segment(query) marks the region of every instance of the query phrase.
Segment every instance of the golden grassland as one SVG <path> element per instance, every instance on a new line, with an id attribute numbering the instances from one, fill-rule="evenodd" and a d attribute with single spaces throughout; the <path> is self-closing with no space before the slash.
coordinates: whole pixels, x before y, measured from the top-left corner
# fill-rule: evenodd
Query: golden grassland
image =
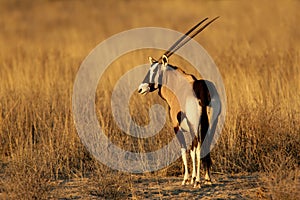
<path id="1" fill-rule="evenodd" d="M 121 198 L 130 191 L 130 175 L 112 171 L 95 161 L 89 154 L 81 143 L 74 125 L 71 106 L 73 85 L 77 71 L 85 56 L 100 42 L 112 35 L 132 28 L 150 26 L 163 27 L 185 32 L 200 19 L 220 15 L 220 19 L 196 38 L 210 54 L 215 61 L 222 75 L 227 95 L 227 117 L 222 134 L 212 153 L 214 163 L 213 171 L 226 173 L 245 172 L 261 172 L 270 199 L 297 198 L 300 172 L 300 56 L 299 1 L 236 1 L 232 0 L 206 1 L 152 1 L 145 3 L 136 1 L 0 1 L 0 172 L 1 180 L 0 191 L 12 198 L 46 198 L 51 188 L 49 181 L 57 179 L 67 179 L 77 177 L 91 177 L 102 182 L 97 183 L 99 197 Z M 109 92 L 104 94 L 100 88 L 97 92 L 97 104 L 99 120 L 115 143 L 129 149 L 136 148 L 143 151 L 165 144 L 173 135 L 171 127 L 167 125 L 158 136 L 146 141 L 134 139 L 122 133 L 114 123 L 108 107 Z M 106 83 L 112 87 L 117 79 L 123 74 L 125 70 L 145 62 L 151 52 L 155 58 L 160 54 L 154 51 L 146 50 L 128 54 L 115 61 L 106 75 L 110 82 Z M 133 117 L 138 121 L 141 115 L 147 122 L 149 99 L 134 95 L 132 102 Z M 164 176 L 181 174 L 181 159 L 169 167 L 156 173 Z M 154 94 L 150 94 L 150 102 L 165 103 Z M 170 61 L 176 65 L 184 62 L 174 56 Z M 182 67 L 189 72 L 188 67 Z"/>

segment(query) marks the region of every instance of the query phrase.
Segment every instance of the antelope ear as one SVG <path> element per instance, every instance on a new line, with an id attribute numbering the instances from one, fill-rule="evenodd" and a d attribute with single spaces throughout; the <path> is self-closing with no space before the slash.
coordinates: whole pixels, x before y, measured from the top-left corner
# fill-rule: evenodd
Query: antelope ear
<path id="1" fill-rule="evenodd" d="M 151 57 L 148 58 L 151 65 L 152 64 L 155 62 L 158 62 L 153 58 Z"/>
<path id="2" fill-rule="evenodd" d="M 168 62 L 168 60 L 167 56 L 163 55 L 162 58 L 162 64 L 165 66 L 167 66 Z"/>

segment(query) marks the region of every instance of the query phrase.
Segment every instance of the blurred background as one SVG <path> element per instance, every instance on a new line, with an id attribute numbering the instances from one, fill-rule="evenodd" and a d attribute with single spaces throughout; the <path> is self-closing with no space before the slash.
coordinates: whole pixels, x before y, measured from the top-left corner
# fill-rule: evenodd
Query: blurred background
<path id="1" fill-rule="evenodd" d="M 97 1 L 61 0 L 37 1 L 0 0 L 0 174 L 1 178 L 0 193 L 12 198 L 48 198 L 53 188 L 52 181 L 88 177 L 95 186 L 99 196 L 126 197 L 132 188 L 130 175 L 112 171 L 94 160 L 85 149 L 78 138 L 72 119 L 71 101 L 73 85 L 77 71 L 82 61 L 95 46 L 109 37 L 122 31 L 140 27 L 160 27 L 172 29 L 183 33 L 203 18 L 221 16 L 218 20 L 195 38 L 209 53 L 218 66 L 224 82 L 227 95 L 227 116 L 222 135 L 212 153 L 214 164 L 212 171 L 226 173 L 258 173 L 266 188 L 267 197 L 277 199 L 297 197 L 299 185 L 300 143 L 300 40 L 299 15 L 300 2 L 296 0 L 279 1 L 195 0 L 137 1 L 132 0 L 120 1 Z M 120 132 L 112 120 L 108 101 L 109 95 L 99 89 L 96 103 L 99 109 L 99 120 L 109 133 L 110 138 L 117 144 L 125 148 L 146 151 L 158 145 L 163 145 L 173 136 L 172 129 L 168 124 L 158 136 L 145 141 L 139 141 Z M 122 67 L 127 69 L 148 59 L 149 54 L 160 55 L 160 52 L 146 50 L 127 54 L 112 64 L 111 69 L 115 74 L 107 72 L 108 77 L 113 76 L 107 84 L 113 87 L 115 80 L 124 73 Z M 155 173 L 161 176 L 182 176 L 182 163 L 179 159 L 169 167 Z M 139 102 L 151 104 L 146 98 L 133 97 L 132 103 L 133 119 L 139 115 L 148 116 L 147 109 L 136 109 Z M 150 102 L 163 102 L 153 95 Z M 182 67 L 189 73 L 189 67 Z M 173 61 L 181 60 L 175 56 Z"/>

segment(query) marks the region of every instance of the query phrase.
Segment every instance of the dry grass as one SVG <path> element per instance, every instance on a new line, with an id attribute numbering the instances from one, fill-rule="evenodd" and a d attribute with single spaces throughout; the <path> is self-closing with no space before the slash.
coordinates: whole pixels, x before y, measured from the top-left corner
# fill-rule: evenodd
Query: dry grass
<path id="1" fill-rule="evenodd" d="M 76 73 L 83 59 L 99 42 L 116 33 L 135 27 L 154 26 L 170 28 L 184 32 L 202 17 L 220 15 L 221 19 L 203 33 L 197 39 L 209 52 L 217 64 L 224 80 L 228 102 L 226 123 L 221 137 L 213 151 L 214 171 L 221 171 L 225 173 L 240 172 L 264 172 L 262 178 L 266 184 L 269 199 L 297 199 L 297 185 L 299 187 L 300 141 L 300 31 L 298 24 L 299 14 L 299 1 L 242 1 L 227 1 L 153 1 L 145 3 L 134 1 L 110 1 L 106 3 L 98 1 L 0 1 L 0 143 L 1 180 L 0 191 L 12 198 L 46 198 L 51 189 L 49 180 L 82 177 L 100 174 L 98 178 L 102 180 L 97 194 L 101 197 L 108 195 L 113 198 L 120 197 L 131 191 L 130 177 L 97 164 L 82 145 L 78 137 L 73 123 L 71 107 L 72 88 Z M 115 143 L 124 145 L 128 148 L 143 151 L 165 144 L 167 139 L 173 136 L 171 127 L 167 125 L 159 135 L 149 140 L 143 141 L 128 137 L 119 131 L 108 113 L 98 118 L 106 123 L 106 129 Z M 114 75 L 107 74 L 111 85 L 124 72 L 120 68 L 128 69 L 140 63 L 149 56 L 150 51 L 142 51 L 135 54 L 129 54 L 114 63 Z M 165 175 L 176 175 L 181 169 L 181 161 L 177 160 L 172 166 L 157 173 Z M 137 109 L 132 116 L 138 120 L 140 115 L 147 116 L 145 109 Z M 132 103 L 133 109 L 139 101 L 149 105 L 148 101 L 140 97 L 134 97 Z M 97 102 L 98 109 L 110 112 L 104 101 L 101 105 Z M 108 99 L 99 89 L 97 98 Z M 153 94 L 150 100 L 164 103 Z M 103 171 L 108 176 L 102 177 Z"/>

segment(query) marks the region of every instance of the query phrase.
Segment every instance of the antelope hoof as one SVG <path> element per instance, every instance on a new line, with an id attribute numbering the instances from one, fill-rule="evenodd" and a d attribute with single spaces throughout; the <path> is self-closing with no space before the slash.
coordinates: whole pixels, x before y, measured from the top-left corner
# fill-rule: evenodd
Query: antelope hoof
<path id="1" fill-rule="evenodd" d="M 191 181 L 191 185 L 194 185 L 196 178 L 197 177 L 192 177 Z"/>
<path id="2" fill-rule="evenodd" d="M 201 188 L 201 186 L 200 182 L 197 181 L 195 182 L 193 187 L 196 188 Z"/>
<path id="3" fill-rule="evenodd" d="M 204 184 L 209 186 L 213 185 L 212 184 L 211 180 L 205 180 Z"/>
<path id="4" fill-rule="evenodd" d="M 189 184 L 188 179 L 184 179 L 182 182 L 182 186 L 187 185 Z"/>

